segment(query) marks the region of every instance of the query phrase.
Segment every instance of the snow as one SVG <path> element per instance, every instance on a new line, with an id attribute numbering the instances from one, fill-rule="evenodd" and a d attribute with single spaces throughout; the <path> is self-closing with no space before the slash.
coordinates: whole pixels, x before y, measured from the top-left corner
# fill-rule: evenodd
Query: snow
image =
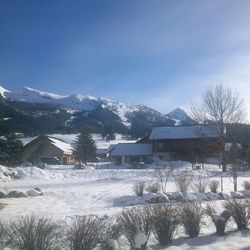
<path id="1" fill-rule="evenodd" d="M 134 143 L 137 141 L 135 140 L 130 140 L 122 138 L 124 137 L 124 136 L 120 134 L 115 134 L 117 139 L 113 140 L 107 141 L 102 138 L 101 134 L 95 133 L 92 136 L 96 144 L 97 148 L 98 149 L 107 151 L 111 149 L 110 147 L 113 147 L 119 143 Z M 68 151 L 72 150 L 72 147 L 76 141 L 79 134 L 48 134 L 47 136 L 51 139 L 53 139 L 55 144 L 63 149 L 67 149 Z M 35 139 L 37 137 L 25 137 L 19 139 L 22 141 L 23 145 L 25 145 Z M 61 143 L 63 142 L 67 144 L 65 144 Z"/>
<path id="2" fill-rule="evenodd" d="M 21 91 L 13 91 L 6 93 L 5 97 L 12 99 L 12 100 L 16 100 L 34 103 L 49 103 L 59 100 L 65 97 L 63 96 L 47 92 L 36 90 L 28 87 L 24 87 Z"/>
<path id="3" fill-rule="evenodd" d="M 2 192 L 17 191 L 27 192 L 27 190 L 34 190 L 35 187 L 39 187 L 42 191 L 43 195 L 20 198 L 5 198 L 0 200 L 1 204 L 6 202 L 7 206 L 1 210 L 1 217 L 5 219 L 15 218 L 16 216 L 34 214 L 51 216 L 57 219 L 65 219 L 77 215 L 91 214 L 102 215 L 115 215 L 131 204 L 121 204 L 116 206 L 115 201 L 121 201 L 125 196 L 129 197 L 123 201 L 128 203 L 128 200 L 133 196 L 135 206 L 140 198 L 134 196 L 133 191 L 133 184 L 139 181 L 150 181 L 155 180 L 155 173 L 154 169 L 135 170 L 131 169 L 119 169 L 114 164 L 112 169 L 103 169 L 73 170 L 73 166 L 49 166 L 49 170 L 44 170 L 34 167 L 20 167 L 13 169 L 9 169 L 0 165 L 0 188 Z M 212 234 L 216 231 L 213 224 L 208 218 L 205 225 L 203 225 L 200 236 L 193 239 L 187 239 L 181 228 L 177 231 L 174 240 L 168 248 L 159 247 L 154 237 L 151 237 L 148 246 L 154 249 L 187 249 L 199 249 L 203 250 L 212 249 L 250 249 L 250 230 L 246 230 L 242 232 L 231 232 L 237 228 L 231 220 L 227 227 L 226 236 L 219 237 Z M 177 167 L 179 164 L 171 164 L 176 167 L 175 173 L 185 170 L 196 178 L 201 175 L 204 176 L 207 174 L 209 179 L 219 180 L 221 176 L 221 169 L 214 165 L 205 165 L 205 170 L 191 170 L 191 164 L 187 164 Z M 223 176 L 224 186 L 224 193 L 231 195 L 233 188 L 233 184 L 229 172 Z M 241 190 L 241 184 L 250 177 L 250 172 L 239 173 L 238 185 L 238 189 Z M 176 188 L 173 175 L 167 184 L 167 193 L 176 192 Z M 18 179 L 9 178 L 1 172 L 14 171 L 17 173 Z M 194 200 L 193 193 L 183 193 L 182 197 L 187 200 Z M 139 245 L 143 242 L 143 235 L 138 234 L 136 240 Z M 146 193 L 141 199 L 145 200 L 156 195 Z M 129 249 L 121 247 L 116 241 L 109 242 L 119 249 Z M 250 191 L 239 191 L 240 194 L 249 195 Z M 215 200 L 216 205 L 220 205 L 225 201 Z M 195 196 L 196 198 L 202 199 L 202 194 Z M 204 201 L 202 203 L 204 207 L 208 201 Z M 103 164 L 93 164 L 97 167 Z M 212 198 L 219 195 L 211 195 Z M 181 194 L 176 193 L 177 196 Z"/>
<path id="4" fill-rule="evenodd" d="M 109 239 L 107 243 L 108 246 L 113 250 L 120 250 L 120 246 L 118 242 L 116 240 L 110 239 Z"/>
<path id="5" fill-rule="evenodd" d="M 178 107 L 179 108 L 177 108 L 174 110 L 168 113 L 167 116 L 171 118 L 175 119 L 175 120 L 180 122 L 181 121 L 187 121 L 191 120 L 191 119 L 184 110 Z"/>
<path id="6" fill-rule="evenodd" d="M 68 154 L 72 154 L 73 150 L 73 147 L 69 144 L 57 139 L 50 137 L 48 137 L 50 141 L 51 141 L 53 145 L 60 149 L 65 153 Z"/>
<path id="7" fill-rule="evenodd" d="M 136 248 L 139 248 L 144 245 L 147 241 L 147 237 L 143 232 L 139 231 L 139 233 L 138 231 L 134 237 L 134 243 Z"/>
<path id="8" fill-rule="evenodd" d="M 7 97 L 5 96 L 6 94 L 6 93 L 10 92 L 1 86 L 0 87 L 0 93 L 2 96 L 3 97 Z"/>
<path id="9" fill-rule="evenodd" d="M 149 139 L 154 139 L 152 140 L 159 139 L 179 139 L 196 138 L 200 138 L 204 136 L 208 138 L 214 138 L 218 137 L 217 129 L 216 131 L 212 126 L 197 125 L 193 126 L 182 126 L 162 127 L 154 127 L 150 135 Z"/>
<path id="10" fill-rule="evenodd" d="M 42 192 L 39 191 L 35 189 L 31 189 L 29 190 L 25 193 L 29 196 L 38 196 L 42 195 Z"/>
<path id="11" fill-rule="evenodd" d="M 79 94 L 67 95 L 64 96 L 56 94 L 38 90 L 29 87 L 25 87 L 19 91 L 8 91 L 0 86 L 0 93 L 5 95 L 3 96 L 13 100 L 22 101 L 33 103 L 48 103 L 61 105 L 69 109 L 69 113 L 73 110 L 91 111 L 95 109 L 99 106 L 101 106 L 105 109 L 108 109 L 113 112 L 119 117 L 121 121 L 125 126 L 130 127 L 131 123 L 126 115 L 139 109 L 133 105 L 128 105 L 110 100 L 105 98 Z"/>
<path id="12" fill-rule="evenodd" d="M 133 105 L 127 105 L 125 104 L 112 101 L 108 101 L 110 102 L 103 103 L 102 106 L 104 109 L 108 109 L 115 113 L 121 120 L 121 121 L 126 127 L 130 128 L 131 124 L 131 123 L 126 115 L 139 110 L 138 107 L 137 107 Z"/>

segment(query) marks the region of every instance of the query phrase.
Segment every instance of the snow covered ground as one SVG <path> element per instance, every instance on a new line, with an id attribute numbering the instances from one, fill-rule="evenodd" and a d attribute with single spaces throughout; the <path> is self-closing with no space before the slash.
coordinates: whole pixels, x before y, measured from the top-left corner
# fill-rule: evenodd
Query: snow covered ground
<path id="1" fill-rule="evenodd" d="M 18 216 L 33 214 L 53 216 L 55 218 L 65 218 L 69 216 L 92 214 L 103 215 L 115 215 L 124 209 L 124 207 L 115 205 L 114 201 L 124 196 L 133 196 L 132 188 L 134 183 L 138 181 L 149 181 L 155 179 L 155 172 L 153 168 L 141 170 L 125 169 L 119 169 L 118 167 L 109 165 L 110 168 L 104 168 L 100 164 L 98 169 L 91 168 L 86 170 L 74 170 L 72 166 L 52 166 L 47 170 L 43 170 L 33 167 L 28 167 L 24 168 L 20 167 L 15 169 L 19 177 L 17 180 L 11 180 L 7 178 L 0 180 L 0 191 L 7 193 L 13 190 L 21 191 L 25 192 L 30 189 L 37 187 L 41 188 L 44 194 L 43 196 L 18 198 L 9 198 L 1 199 L 0 202 L 8 204 L 5 208 L 0 211 L 1 218 L 8 219 Z M 223 237 L 219 237 L 212 235 L 215 231 L 212 223 L 209 220 L 206 225 L 202 227 L 201 235 L 193 239 L 188 239 L 180 229 L 177 233 L 176 239 L 168 249 L 241 249 L 243 250 L 250 249 L 250 231 L 240 232 L 232 232 Z M 177 168 L 174 173 L 185 170 L 194 176 L 203 175 L 208 175 L 210 180 L 213 179 L 220 180 L 221 174 L 221 169 L 213 165 L 206 165 L 206 170 L 191 170 L 191 164 L 186 164 L 181 168 Z M 224 191 L 229 192 L 233 190 L 232 178 L 227 175 L 223 177 L 224 183 Z M 250 172 L 242 172 L 239 176 L 238 190 L 242 190 L 241 184 L 244 180 L 248 180 L 250 176 Z M 167 185 L 167 192 L 176 192 L 176 187 L 172 176 Z M 157 242 L 151 239 L 150 244 L 153 249 L 164 249 L 157 246 Z M 231 221 L 228 230 L 235 230 L 236 228 Z M 217 201 L 218 205 L 224 201 Z"/>

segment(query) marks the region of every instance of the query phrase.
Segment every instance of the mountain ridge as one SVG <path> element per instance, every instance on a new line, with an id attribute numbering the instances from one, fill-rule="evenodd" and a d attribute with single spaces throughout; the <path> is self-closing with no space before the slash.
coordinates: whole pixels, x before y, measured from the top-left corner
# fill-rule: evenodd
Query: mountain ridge
<path id="1" fill-rule="evenodd" d="M 58 128 L 51 132 L 61 132 L 62 128 L 66 131 L 76 132 L 83 126 L 87 126 L 94 132 L 104 132 L 107 128 L 111 128 L 115 132 L 129 134 L 133 136 L 142 136 L 150 131 L 153 127 L 160 126 L 164 126 L 177 125 L 176 122 L 177 119 L 161 113 L 151 108 L 144 105 L 138 105 L 126 104 L 105 98 L 79 94 L 67 95 L 60 95 L 48 92 L 33 89 L 29 87 L 25 87 L 20 91 L 10 91 L 0 86 L 0 93 L 5 101 L 4 103 L 10 108 L 12 107 L 20 116 L 25 115 L 35 122 L 40 118 L 49 119 L 54 120 L 50 126 Z M 56 116 L 64 124 L 58 124 L 55 120 Z M 179 123 L 185 126 L 185 121 L 181 121 Z M 46 130 L 46 124 L 44 124 L 43 130 Z M 2 119 L 6 118 L 3 113 L 2 115 Z M 5 125 L 9 122 L 5 120 Z"/>

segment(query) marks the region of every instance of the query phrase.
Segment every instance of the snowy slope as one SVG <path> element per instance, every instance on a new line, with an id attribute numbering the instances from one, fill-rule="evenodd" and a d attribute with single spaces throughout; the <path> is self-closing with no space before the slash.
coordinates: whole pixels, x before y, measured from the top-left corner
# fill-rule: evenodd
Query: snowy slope
<path id="1" fill-rule="evenodd" d="M 1 96 L 6 97 L 5 95 L 9 93 L 9 91 L 4 88 L 0 86 L 0 95 L 3 95 Z"/>
<path id="2" fill-rule="evenodd" d="M 95 97 L 87 95 L 78 94 L 70 95 L 63 96 L 52 93 L 36 90 L 28 87 L 24 87 L 21 91 L 7 91 L 0 86 L 0 93 L 3 92 L 7 98 L 17 101 L 23 101 L 33 103 L 47 103 L 58 104 L 68 108 L 74 109 L 82 111 L 90 111 L 95 109 L 100 105 L 104 108 L 108 109 L 112 111 L 120 117 L 124 124 L 129 125 L 129 123 L 124 115 L 128 112 L 132 112 L 135 108 L 130 105 L 128 105 L 113 101 L 105 98 Z"/>
<path id="3" fill-rule="evenodd" d="M 14 91 L 7 91 L 3 89 L 4 95 L 6 98 L 17 101 L 21 101 L 29 103 L 42 103 L 55 104 L 63 106 L 63 107 L 71 110 L 89 112 L 95 111 L 98 107 L 99 108 L 110 111 L 114 114 L 119 118 L 119 122 L 125 126 L 125 127 L 130 128 L 132 124 L 132 120 L 136 114 L 144 117 L 146 124 L 156 122 L 160 119 L 160 123 L 168 125 L 171 124 L 175 124 L 170 119 L 156 111 L 142 105 L 133 105 L 125 104 L 104 98 L 78 94 L 72 95 L 68 95 L 64 96 L 51 93 L 43 91 L 36 90 L 25 86 L 22 90 Z M 71 121 L 75 118 L 73 117 L 69 122 L 73 122 Z"/>
<path id="4" fill-rule="evenodd" d="M 75 216 L 93 214 L 101 216 L 105 215 L 116 216 L 127 206 L 116 206 L 114 201 L 123 197 L 131 198 L 135 197 L 132 190 L 133 184 L 142 181 L 152 181 L 155 177 L 155 173 L 153 169 L 140 170 L 126 169 L 101 169 L 73 170 L 68 166 L 64 169 L 52 169 L 44 170 L 34 167 L 19 168 L 13 169 L 18 172 L 20 178 L 14 181 L 10 179 L 0 179 L 0 184 L 4 193 L 15 190 L 24 192 L 38 186 L 45 194 L 41 196 L 20 198 L 9 198 L 1 199 L 1 202 L 8 204 L 1 211 L 1 218 L 5 220 L 13 219 L 14 220 L 20 216 L 30 215 L 45 216 L 67 222 Z M 153 234 L 149 236 L 148 249 L 175 250 L 208 250 L 212 249 L 221 250 L 245 250 L 250 249 L 250 230 L 236 231 L 236 226 L 233 220 L 230 220 L 226 227 L 226 235 L 220 237 L 215 234 L 215 227 L 208 217 L 204 216 L 199 237 L 188 238 L 183 229 L 179 226 L 173 241 L 169 246 L 165 247 L 159 245 Z M 209 165 L 206 172 L 209 178 L 216 180 L 220 180 L 221 170 L 216 166 Z M 230 175 L 224 176 L 224 186 L 226 191 L 230 192 L 233 188 Z M 174 176 L 170 176 L 167 185 L 167 189 L 170 193 L 176 191 Z M 250 172 L 245 172 L 240 174 L 239 179 L 239 187 L 242 182 L 249 179 Z M 119 242 L 122 246 L 117 249 L 124 250 L 130 249 L 123 237 L 121 237 Z M 190 163 L 182 167 L 198 177 L 200 171 L 192 170 Z M 225 202 L 220 200 L 211 202 L 218 208 Z M 9 171 L 6 167 L 0 166 L 0 171 Z M 208 202 L 202 202 L 204 208 Z"/>
<path id="5" fill-rule="evenodd" d="M 184 121 L 185 122 L 188 123 L 193 124 L 194 122 L 190 116 L 188 116 L 186 112 L 182 109 L 179 107 L 167 114 L 168 117 L 175 120 L 175 124 L 178 125 L 182 125 Z"/>
<path id="6" fill-rule="evenodd" d="M 14 91 L 6 93 L 6 97 L 13 100 L 18 101 L 23 101 L 31 103 L 46 103 L 63 105 L 65 107 L 81 110 L 85 110 L 88 111 L 93 109 L 97 107 L 100 103 L 100 99 L 90 96 L 79 95 L 75 95 L 63 96 L 52 93 L 36 90 L 28 87 L 24 87 L 21 91 Z"/>

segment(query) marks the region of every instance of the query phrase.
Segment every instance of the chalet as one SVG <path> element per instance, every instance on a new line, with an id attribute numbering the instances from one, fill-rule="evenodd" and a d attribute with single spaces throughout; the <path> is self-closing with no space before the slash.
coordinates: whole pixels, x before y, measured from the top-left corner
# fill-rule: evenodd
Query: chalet
<path id="1" fill-rule="evenodd" d="M 198 162 L 203 162 L 209 157 L 220 157 L 223 150 L 223 146 L 220 138 L 218 130 L 215 126 L 201 125 L 194 125 L 192 126 L 183 126 L 161 127 L 157 127 L 153 129 L 148 139 L 152 142 L 153 155 L 158 156 L 160 159 L 168 161 L 175 160 L 185 160 L 191 162 L 200 161 Z"/>
<path id="2" fill-rule="evenodd" d="M 111 158 L 115 163 L 119 165 L 123 165 L 126 163 L 137 162 L 141 162 L 145 160 L 148 157 L 152 155 L 152 144 L 147 143 L 149 144 L 123 143 L 119 143 L 111 150 L 109 154 L 110 154 Z"/>
<path id="3" fill-rule="evenodd" d="M 74 164 L 75 162 L 74 154 L 73 153 L 73 149 L 71 145 L 61 140 L 48 136 L 44 135 L 40 135 L 25 145 L 23 150 L 22 159 L 23 161 L 27 161 L 32 163 L 35 164 L 40 162 L 42 158 L 47 157 L 55 157 L 59 159 L 63 164 Z"/>

